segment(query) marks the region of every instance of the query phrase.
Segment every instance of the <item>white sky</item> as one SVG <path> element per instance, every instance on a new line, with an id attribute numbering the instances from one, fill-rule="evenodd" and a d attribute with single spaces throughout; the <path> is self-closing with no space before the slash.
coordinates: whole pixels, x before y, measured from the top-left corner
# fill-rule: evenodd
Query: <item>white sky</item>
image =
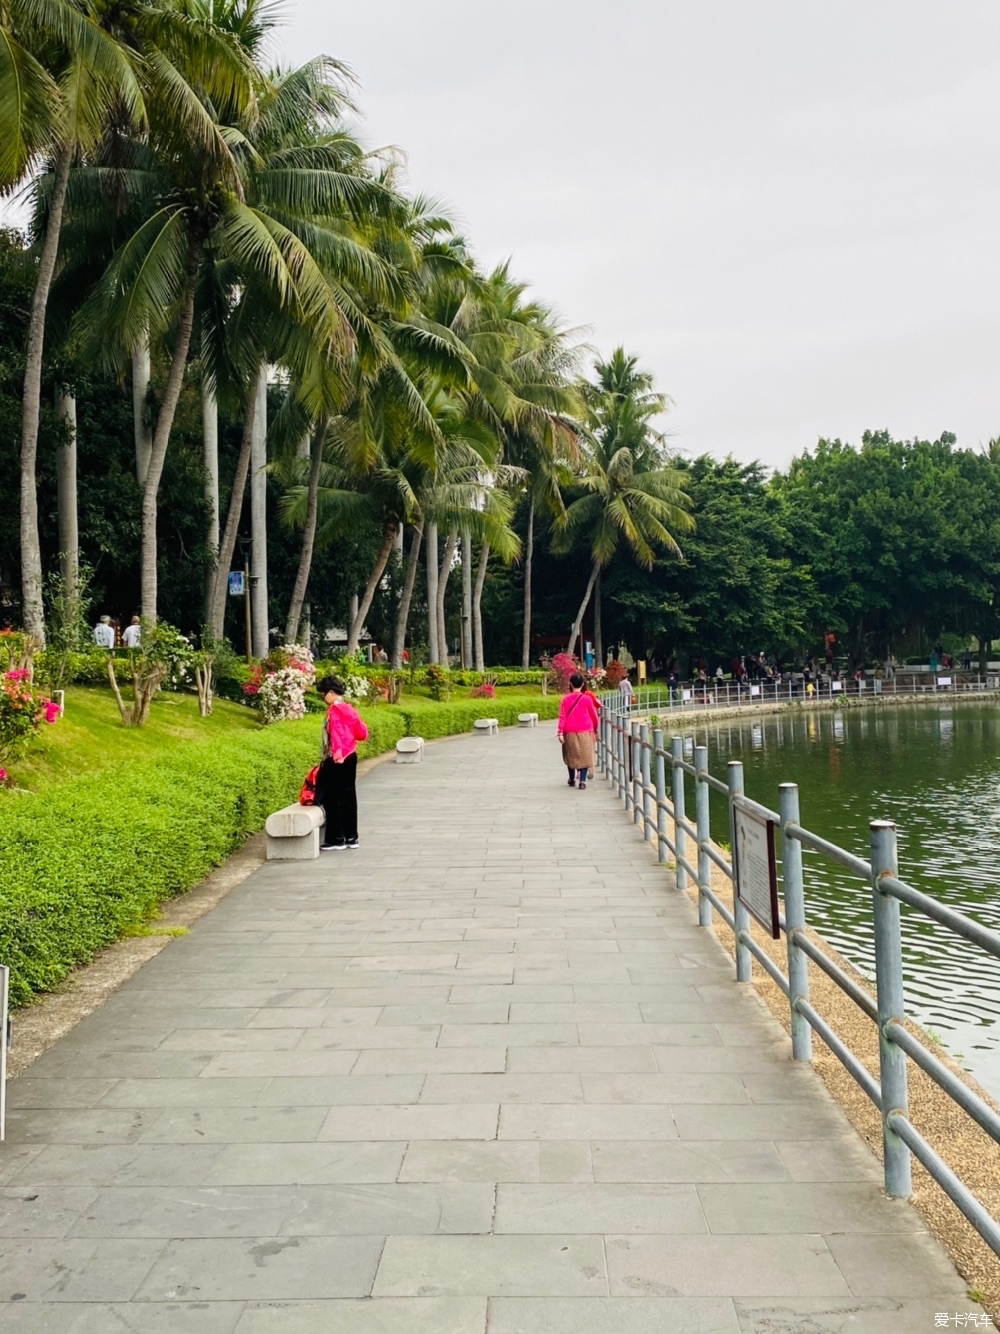
<path id="1" fill-rule="evenodd" d="M 950 428 L 970 447 L 1000 433 L 997 366 L 1000 356 L 1000 7 L 992 0 L 842 0 L 822 8 L 815 0 L 490 0 L 286 1 L 285 25 L 276 36 L 283 60 L 297 63 L 321 51 L 350 63 L 360 78 L 367 141 L 405 149 L 411 187 L 444 200 L 486 265 L 512 255 L 514 271 L 605 353 L 620 341 L 649 367 L 676 404 L 667 424 L 679 448 L 781 464 L 823 435 L 857 440 L 865 427 L 930 438 Z"/>

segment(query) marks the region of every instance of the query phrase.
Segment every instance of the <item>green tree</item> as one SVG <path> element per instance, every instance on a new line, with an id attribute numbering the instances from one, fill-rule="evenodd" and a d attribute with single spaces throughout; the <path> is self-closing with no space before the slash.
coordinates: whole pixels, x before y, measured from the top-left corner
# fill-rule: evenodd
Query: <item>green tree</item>
<path id="1" fill-rule="evenodd" d="M 580 539 L 588 548 L 591 561 L 588 583 L 573 624 L 567 650 L 574 653 L 585 611 L 603 568 L 609 564 L 623 539 L 637 562 L 645 569 L 653 569 L 657 546 L 679 556 L 681 551 L 674 534 L 691 531 L 694 526 L 681 472 L 667 461 L 664 436 L 651 424 L 667 407 L 666 397 L 654 391 L 651 374 L 638 370 L 637 358 L 627 356 L 619 346 L 608 361 L 595 363 L 596 381 L 582 386 L 589 417 L 589 443 L 584 472 L 578 481 L 584 493 L 572 502 L 566 512 L 564 547 Z"/>

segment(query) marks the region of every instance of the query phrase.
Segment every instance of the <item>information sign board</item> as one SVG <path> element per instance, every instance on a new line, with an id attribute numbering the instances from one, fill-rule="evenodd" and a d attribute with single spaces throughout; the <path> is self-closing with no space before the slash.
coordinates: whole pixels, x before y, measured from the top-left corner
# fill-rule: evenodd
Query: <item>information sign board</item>
<path id="1" fill-rule="evenodd" d="M 937 684 L 939 688 L 948 688 L 952 686 L 952 677 L 948 676 L 937 676 Z"/>
<path id="2" fill-rule="evenodd" d="M 240 570 L 229 572 L 228 579 L 228 592 L 230 596 L 239 597 L 244 596 L 245 589 L 244 576 L 244 572 Z"/>
<path id="3" fill-rule="evenodd" d="M 734 806 L 735 864 L 737 894 L 740 901 L 774 940 L 780 937 L 778 914 L 777 879 L 774 834 L 774 823 L 738 806 Z"/>

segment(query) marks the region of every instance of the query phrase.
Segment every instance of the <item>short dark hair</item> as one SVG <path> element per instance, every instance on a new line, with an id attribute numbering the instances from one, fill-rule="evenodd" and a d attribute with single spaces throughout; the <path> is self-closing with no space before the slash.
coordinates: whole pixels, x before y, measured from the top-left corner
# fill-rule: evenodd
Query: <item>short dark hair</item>
<path id="1" fill-rule="evenodd" d="M 573 672 L 569 678 L 569 684 L 575 689 L 581 688 L 584 684 L 584 677 L 578 672 Z"/>
<path id="2" fill-rule="evenodd" d="M 346 695 L 346 688 L 342 679 L 334 675 L 328 675 L 319 680 L 316 685 L 316 690 L 322 697 L 331 692 L 341 696 Z"/>

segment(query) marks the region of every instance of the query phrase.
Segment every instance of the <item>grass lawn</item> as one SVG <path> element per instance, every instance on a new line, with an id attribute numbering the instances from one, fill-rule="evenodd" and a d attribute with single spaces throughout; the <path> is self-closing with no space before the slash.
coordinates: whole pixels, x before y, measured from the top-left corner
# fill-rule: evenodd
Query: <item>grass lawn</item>
<path id="1" fill-rule="evenodd" d="M 66 712 L 53 726 L 45 725 L 26 753 L 6 765 L 16 786 L 36 792 L 51 784 L 140 760 L 156 758 L 178 741 L 201 741 L 242 730 L 257 730 L 260 726 L 259 717 L 253 709 L 216 699 L 211 717 L 200 718 L 196 696 L 163 691 L 155 698 L 147 725 L 139 728 L 125 728 L 110 690 L 97 687 L 72 686 L 66 691 Z"/>

